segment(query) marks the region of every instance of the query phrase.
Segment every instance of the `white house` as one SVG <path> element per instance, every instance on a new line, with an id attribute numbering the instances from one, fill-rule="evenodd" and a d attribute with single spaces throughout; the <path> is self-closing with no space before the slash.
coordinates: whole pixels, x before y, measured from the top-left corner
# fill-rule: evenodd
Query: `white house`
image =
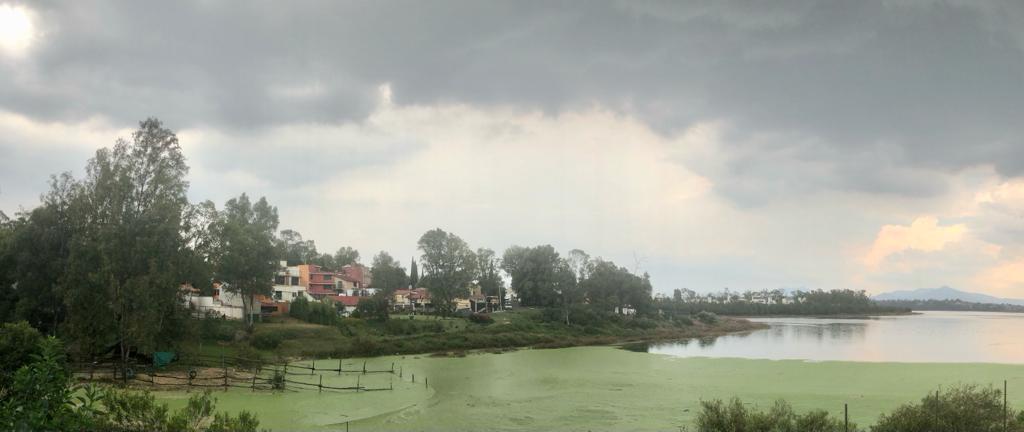
<path id="1" fill-rule="evenodd" d="M 287 262 L 281 261 L 279 271 L 275 273 L 273 291 L 272 297 L 274 301 L 285 302 L 290 302 L 300 297 L 308 297 L 307 287 L 300 283 L 300 271 L 298 266 L 287 266 Z"/>

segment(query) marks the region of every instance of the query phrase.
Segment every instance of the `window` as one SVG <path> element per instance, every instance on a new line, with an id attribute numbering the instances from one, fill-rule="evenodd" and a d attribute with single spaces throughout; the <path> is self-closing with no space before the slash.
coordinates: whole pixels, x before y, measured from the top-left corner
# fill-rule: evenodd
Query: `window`
<path id="1" fill-rule="evenodd" d="M 282 300 L 283 292 L 281 291 L 275 291 L 274 294 L 274 299 L 277 300 Z"/>
<path id="2" fill-rule="evenodd" d="M 275 275 L 274 283 L 278 285 L 284 285 L 285 283 L 285 276 L 277 275 L 276 277 Z"/>
<path id="3" fill-rule="evenodd" d="M 290 285 L 296 286 L 300 284 L 299 279 L 301 278 L 297 277 L 291 277 L 291 283 Z"/>

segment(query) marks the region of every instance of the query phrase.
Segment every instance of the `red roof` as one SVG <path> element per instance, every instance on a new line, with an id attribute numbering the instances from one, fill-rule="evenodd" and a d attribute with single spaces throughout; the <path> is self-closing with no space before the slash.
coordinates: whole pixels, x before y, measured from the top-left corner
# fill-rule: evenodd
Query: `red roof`
<path id="1" fill-rule="evenodd" d="M 347 306 L 356 306 L 360 299 L 360 297 L 352 296 L 333 295 L 326 298 L 339 302 Z"/>

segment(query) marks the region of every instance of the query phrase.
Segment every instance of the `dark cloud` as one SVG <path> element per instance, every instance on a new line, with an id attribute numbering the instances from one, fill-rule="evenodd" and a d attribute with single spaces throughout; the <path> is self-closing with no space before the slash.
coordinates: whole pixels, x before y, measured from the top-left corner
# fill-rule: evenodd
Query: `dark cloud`
<path id="1" fill-rule="evenodd" d="M 1024 99 L 1024 8 L 1018 3 L 795 1 L 768 9 L 725 2 L 408 2 L 141 2 L 33 2 L 44 36 L 27 59 L 1 64 L 0 107 L 42 119 L 81 119 L 100 113 L 128 125 L 142 117 L 156 114 L 177 128 L 198 125 L 245 130 L 296 122 L 335 122 L 362 118 L 376 106 L 378 84 L 391 82 L 397 104 L 453 102 L 538 108 L 551 112 L 598 103 L 641 118 L 662 132 L 678 131 L 698 120 L 725 120 L 731 125 L 727 151 L 741 155 L 722 173 L 750 173 L 749 183 L 775 182 L 784 191 L 798 184 L 910 195 L 942 193 L 946 186 L 902 169 L 952 171 L 979 164 L 992 164 L 1004 175 L 1024 175 L 1020 101 Z M 789 167 L 759 166 L 757 160 L 772 160 L 779 150 L 811 167 L 823 162 L 833 167 L 825 177 L 813 177 L 815 169 L 777 176 Z M 802 144 L 751 139 L 766 132 L 801 137 Z M 763 196 L 769 192 L 757 186 L 732 195 Z"/>

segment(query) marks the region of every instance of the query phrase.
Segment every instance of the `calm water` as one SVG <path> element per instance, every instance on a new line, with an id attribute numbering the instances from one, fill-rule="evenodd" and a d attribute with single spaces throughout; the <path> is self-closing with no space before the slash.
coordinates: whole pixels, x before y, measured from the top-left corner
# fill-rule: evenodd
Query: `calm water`
<path id="1" fill-rule="evenodd" d="M 764 359 L 799 359 L 816 361 L 835 360 L 849 361 L 966 363 L 973 362 L 1024 364 L 1024 314 L 972 312 L 926 312 L 920 315 L 897 316 L 868 319 L 762 318 L 753 320 L 769 324 L 771 328 L 742 335 L 731 335 L 713 339 L 651 345 L 648 352 L 684 357 L 722 357 Z"/>

